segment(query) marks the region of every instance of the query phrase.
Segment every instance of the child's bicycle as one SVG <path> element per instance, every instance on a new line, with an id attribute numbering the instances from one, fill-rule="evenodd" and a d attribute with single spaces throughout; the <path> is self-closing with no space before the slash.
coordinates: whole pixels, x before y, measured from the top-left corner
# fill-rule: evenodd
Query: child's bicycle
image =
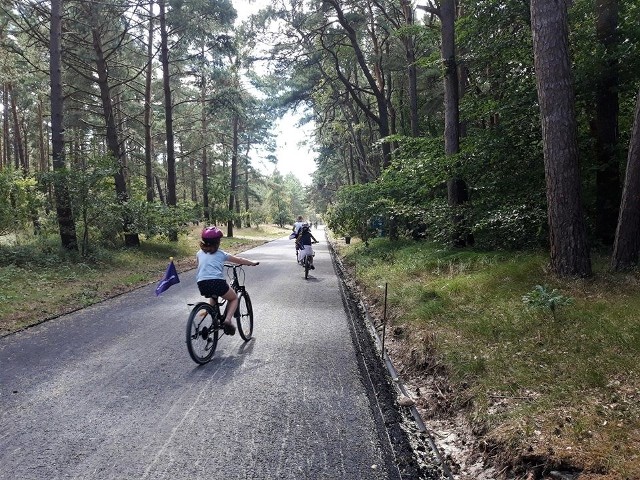
<path id="1" fill-rule="evenodd" d="M 309 269 L 315 269 L 313 262 L 313 258 L 316 254 L 312 251 L 310 254 L 306 254 L 301 262 L 297 262 L 304 267 L 304 278 L 308 280 Z M 296 258 L 298 258 L 298 254 L 299 250 L 296 245 Z M 312 241 L 312 245 L 318 243 L 317 241 Z"/>
<path id="2" fill-rule="evenodd" d="M 218 296 L 216 300 L 218 309 L 206 302 L 200 302 L 188 305 L 193 306 L 187 322 L 186 335 L 187 349 L 193 361 L 199 364 L 204 364 L 210 361 L 216 349 L 219 336 L 224 335 L 222 323 L 226 315 L 227 301 Z M 238 306 L 234 316 L 239 334 L 243 340 L 247 341 L 251 340 L 253 329 L 253 312 L 250 297 L 244 286 L 244 271 L 241 265 L 225 264 L 228 275 L 231 281 L 230 286 L 238 294 Z M 241 274 L 241 281 L 239 277 L 238 270 Z"/>

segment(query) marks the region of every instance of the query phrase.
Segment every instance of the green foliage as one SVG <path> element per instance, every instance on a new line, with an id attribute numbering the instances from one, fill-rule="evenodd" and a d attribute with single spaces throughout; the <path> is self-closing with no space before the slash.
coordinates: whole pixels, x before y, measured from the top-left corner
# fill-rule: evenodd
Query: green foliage
<path id="1" fill-rule="evenodd" d="M 309 218 L 308 207 L 306 201 L 306 194 L 305 189 L 299 179 L 289 172 L 284 178 L 284 186 L 286 195 L 289 200 L 288 210 L 293 213 L 291 220 L 299 215 L 303 215 L 305 218 Z"/>
<path id="2" fill-rule="evenodd" d="M 88 261 L 100 259 L 100 254 L 90 258 L 81 259 L 77 252 L 72 251 L 62 248 L 59 243 L 59 239 L 53 234 L 44 234 L 35 241 L 27 242 L 20 245 L 0 245 L 0 265 L 12 265 L 17 268 L 29 270 L 35 272 L 41 269 L 54 269 L 58 266 L 66 262 L 77 262 L 82 263 Z"/>
<path id="3" fill-rule="evenodd" d="M 0 234 L 6 234 L 12 232 L 17 232 L 26 227 L 26 224 L 29 219 L 33 220 L 33 213 L 41 200 L 39 193 L 36 189 L 37 183 L 35 179 L 31 177 L 23 177 L 20 171 L 10 168 L 0 169 Z"/>
<path id="4" fill-rule="evenodd" d="M 570 10 L 570 44 L 573 63 L 572 69 L 575 80 L 576 112 L 578 123 L 579 145 L 582 170 L 583 198 L 589 222 L 594 224 L 598 199 L 596 176 L 601 168 L 597 160 L 595 120 L 597 115 L 596 106 L 603 77 L 615 64 L 617 81 L 615 92 L 617 96 L 617 146 L 610 152 L 615 163 L 619 165 L 619 172 L 623 178 L 634 114 L 636 96 L 640 85 L 640 61 L 638 53 L 640 46 L 640 30 L 636 16 L 640 11 L 637 2 L 626 0 L 612 4 L 598 4 L 588 0 L 580 0 L 575 2 Z M 616 33 L 619 43 L 606 47 L 597 34 L 596 28 L 598 15 L 597 9 L 617 8 L 617 24 Z"/>
<path id="5" fill-rule="evenodd" d="M 494 211 L 479 211 L 472 230 L 477 243 L 484 248 L 503 249 L 510 250 L 542 246 L 547 237 L 546 223 L 547 215 L 545 210 L 536 204 L 509 205 L 507 204 Z"/>
<path id="6" fill-rule="evenodd" d="M 127 201 L 120 201 L 116 196 L 113 176 L 117 168 L 116 163 L 111 156 L 84 157 L 79 164 L 80 168 L 43 174 L 38 178 L 44 187 L 54 184 L 56 176 L 64 175 L 69 186 L 69 194 L 76 221 L 78 225 L 83 247 L 82 251 L 88 254 L 92 243 L 113 247 L 121 245 L 125 218 L 130 232 L 142 234 L 147 238 L 161 236 L 167 238 L 174 232 L 184 233 L 191 223 L 200 219 L 200 214 L 193 202 L 180 202 L 177 206 L 172 207 L 157 203 L 151 203 L 133 192 Z M 49 232 L 55 231 L 55 218 L 48 218 Z"/>
<path id="7" fill-rule="evenodd" d="M 227 209 L 230 190 L 227 179 L 223 178 L 219 175 L 210 175 L 208 178 L 208 191 L 210 210 L 215 213 L 211 214 L 214 219 L 222 210 Z"/>
<path id="8" fill-rule="evenodd" d="M 559 307 L 567 306 L 573 304 L 573 299 L 562 295 L 557 289 L 549 290 L 544 286 L 540 285 L 536 285 L 533 290 L 522 297 L 522 300 L 526 307 L 538 310 L 549 310 L 556 321 L 556 312 Z"/>
<path id="9" fill-rule="evenodd" d="M 75 162 L 77 168 L 42 173 L 38 179 L 44 188 L 53 188 L 54 185 L 63 183 L 67 185 L 70 200 L 75 219 L 79 227 L 79 234 L 83 241 L 83 249 L 86 250 L 90 239 L 104 240 L 109 243 L 115 242 L 123 228 L 123 209 L 116 197 L 113 177 L 117 168 L 115 161 L 109 156 L 97 156 L 93 157 L 84 157 Z"/>
<path id="10" fill-rule="evenodd" d="M 340 236 L 357 236 L 366 242 L 374 233 L 371 221 L 375 215 L 384 215 L 386 211 L 384 200 L 380 198 L 378 186 L 375 182 L 370 184 L 356 185 L 344 187 L 338 192 L 335 204 L 330 207 L 326 213 L 325 220 L 330 229 Z"/>
<path id="11" fill-rule="evenodd" d="M 517 1 L 495 2 L 491 0 L 483 0 L 469 5 L 465 15 L 458 24 L 461 49 L 469 63 L 471 85 L 461 99 L 461 115 L 466 125 L 466 134 L 461 147 L 459 175 L 469 184 L 472 209 L 470 217 L 476 245 L 483 248 L 515 249 L 537 247 L 546 242 L 546 204 L 541 135 L 533 62 L 529 13 L 528 6 Z"/>
<path id="12" fill-rule="evenodd" d="M 363 235 L 365 240 L 373 236 L 372 223 L 383 218 L 385 232 L 416 239 L 429 239 L 448 246 L 454 233 L 453 217 L 464 218 L 475 237 L 476 245 L 481 248 L 515 249 L 537 247 L 544 244 L 546 237 L 546 213 L 544 197 L 536 195 L 543 177 L 525 178 L 538 168 L 530 165 L 532 158 L 514 158 L 498 153 L 487 153 L 487 158 L 480 158 L 491 150 L 508 150 L 506 141 L 501 145 L 479 142 L 473 150 L 469 149 L 459 155 L 446 157 L 440 140 L 396 136 L 391 138 L 398 146 L 394 163 L 375 181 L 368 184 L 344 187 L 339 191 L 335 202 L 328 210 L 327 221 L 330 228 L 340 235 Z M 472 184 L 471 202 L 458 206 L 447 205 L 446 179 L 453 174 L 476 180 Z M 494 171 L 508 166 L 518 172 L 508 177 L 495 176 Z M 514 189 L 513 179 L 520 181 L 524 187 Z M 477 137 L 489 141 L 489 134 Z M 488 163 L 491 169 L 484 172 Z"/>
<path id="13" fill-rule="evenodd" d="M 397 232 L 416 238 L 425 237 L 430 226 L 438 221 L 429 215 L 435 195 L 446 174 L 442 157 L 434 152 L 443 151 L 435 146 L 442 142 L 423 138 L 419 139 L 397 136 L 388 140 L 398 142 L 397 161 L 375 181 L 368 183 L 342 187 L 338 192 L 334 203 L 328 208 L 325 220 L 328 226 L 339 235 L 357 236 L 366 241 L 376 234 L 376 229 L 382 221 L 382 231 L 395 234 Z"/>
<path id="14" fill-rule="evenodd" d="M 123 207 L 127 209 L 128 217 L 132 222 L 131 226 L 133 231 L 144 234 L 148 238 L 160 237 L 169 238 L 176 232 L 179 234 L 183 234 L 187 232 L 190 225 L 199 221 L 196 206 L 190 202 L 179 202 L 175 207 L 164 205 L 160 203 L 150 203 L 143 200 L 131 200 Z"/>
<path id="15" fill-rule="evenodd" d="M 292 224 L 298 215 L 302 215 L 306 218 L 310 217 L 309 207 L 307 203 L 307 196 L 306 191 L 300 180 L 296 178 L 293 174 L 288 174 L 284 177 L 276 170 L 270 177 L 266 178 L 266 184 L 263 188 L 263 192 L 264 202 L 253 215 L 275 223 L 282 227 L 288 224 Z"/>

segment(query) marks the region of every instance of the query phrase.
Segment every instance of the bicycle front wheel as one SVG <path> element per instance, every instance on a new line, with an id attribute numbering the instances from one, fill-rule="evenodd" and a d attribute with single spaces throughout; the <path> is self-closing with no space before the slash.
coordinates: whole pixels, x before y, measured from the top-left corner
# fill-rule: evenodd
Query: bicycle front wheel
<path id="1" fill-rule="evenodd" d="M 193 361 L 199 364 L 204 364 L 210 361 L 214 353 L 217 346 L 220 323 L 219 316 L 216 310 L 207 303 L 201 302 L 194 306 L 188 319 L 186 333 L 186 341 L 188 351 Z"/>
<path id="2" fill-rule="evenodd" d="M 239 294 L 239 300 L 235 318 L 237 325 L 239 334 L 243 340 L 247 341 L 251 339 L 253 330 L 253 313 L 251 301 L 248 292 L 244 291 Z"/>

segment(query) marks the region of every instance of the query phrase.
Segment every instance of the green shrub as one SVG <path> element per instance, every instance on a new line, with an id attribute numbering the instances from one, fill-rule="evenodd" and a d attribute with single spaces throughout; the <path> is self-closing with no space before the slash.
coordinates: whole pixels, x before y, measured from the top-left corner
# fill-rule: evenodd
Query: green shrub
<path id="1" fill-rule="evenodd" d="M 537 310 L 549 310 L 556 321 L 556 312 L 559 307 L 571 305 L 573 303 L 573 299 L 565 296 L 555 289 L 549 291 L 547 288 L 541 285 L 536 285 L 533 290 L 522 297 L 522 300 L 526 307 Z"/>
<path id="2" fill-rule="evenodd" d="M 524 205 L 507 206 L 491 211 L 476 211 L 477 217 L 473 226 L 473 231 L 477 245 L 482 248 L 497 249 L 518 249 L 530 247 L 539 247 L 545 243 L 547 235 L 546 230 L 547 220 L 546 211 L 536 206 Z"/>

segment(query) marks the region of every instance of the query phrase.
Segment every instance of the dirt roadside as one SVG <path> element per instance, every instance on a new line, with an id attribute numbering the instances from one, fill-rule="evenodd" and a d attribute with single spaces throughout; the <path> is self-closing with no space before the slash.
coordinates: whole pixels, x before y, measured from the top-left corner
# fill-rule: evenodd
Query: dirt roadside
<path id="1" fill-rule="evenodd" d="M 419 465 L 420 478 L 436 478 L 428 465 L 442 464 L 438 470 L 442 478 L 461 480 L 611 480 L 607 477 L 586 475 L 570 470 L 553 470 L 542 474 L 545 458 L 515 458 L 499 445 L 488 445 L 483 436 L 475 434 L 463 410 L 455 410 L 451 406 L 460 403 L 453 400 L 461 393 L 452 389 L 444 372 L 438 367 L 436 358 L 421 359 L 431 367 L 415 369 L 414 353 L 404 340 L 413 333 L 390 328 L 386 333 L 385 350 L 397 375 L 391 382 L 403 385 L 403 390 L 395 389 L 394 407 L 402 412 L 405 417 L 405 424 L 411 424 L 405 430 L 413 447 L 415 458 Z M 368 302 L 366 296 L 354 280 L 353 273 L 341 264 L 338 254 L 334 252 L 336 268 L 350 302 L 354 305 L 350 310 L 358 310 L 359 321 L 370 331 L 376 331 L 381 337 L 383 312 L 379 304 Z M 420 432 L 414 420 L 410 418 L 408 406 L 415 406 L 420 423 L 424 423 L 427 432 Z M 370 355 L 376 357 L 377 368 L 384 368 L 379 343 Z M 429 438 L 435 443 L 436 454 L 430 451 Z"/>
<path id="2" fill-rule="evenodd" d="M 354 342 L 368 343 L 368 348 L 360 350 L 369 371 L 373 371 L 378 378 L 378 382 L 387 382 L 387 394 L 394 397 L 385 399 L 393 409 L 401 413 L 403 417 L 403 429 L 412 448 L 413 461 L 418 464 L 414 467 L 415 479 L 437 478 L 461 480 L 493 480 L 498 478 L 494 469 L 485 465 L 482 456 L 476 452 L 474 438 L 469 428 L 465 426 L 460 414 L 444 417 L 434 420 L 428 404 L 424 399 L 441 397 L 444 378 L 420 377 L 403 358 L 402 344 L 393 338 L 385 343 L 385 349 L 395 370 L 401 375 L 394 379 L 382 360 L 379 340 L 372 332 L 380 323 L 381 313 L 375 305 L 367 305 L 366 298 L 359 289 L 350 272 L 341 262 L 332 244 L 332 254 L 336 272 L 342 283 L 345 300 L 345 307 L 354 321 L 355 328 Z M 418 422 L 412 415 L 410 406 L 415 406 L 419 417 Z M 426 431 L 421 431 L 419 423 L 427 418 L 431 419 L 425 423 Z M 393 421 L 387 421 L 392 433 L 394 426 Z M 397 442 L 396 448 L 402 449 L 401 443 Z M 401 382 L 404 388 L 398 388 Z"/>

